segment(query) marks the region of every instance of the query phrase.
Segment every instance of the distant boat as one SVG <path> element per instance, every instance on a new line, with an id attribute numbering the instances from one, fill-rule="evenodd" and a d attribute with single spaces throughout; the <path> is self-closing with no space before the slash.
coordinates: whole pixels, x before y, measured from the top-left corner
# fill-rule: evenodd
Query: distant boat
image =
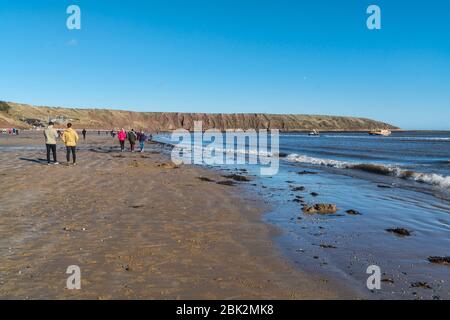
<path id="1" fill-rule="evenodd" d="M 310 136 L 320 136 L 319 132 L 316 130 L 314 130 L 310 132 L 307 134 Z"/>
<path id="2" fill-rule="evenodd" d="M 391 131 L 386 129 L 381 129 L 383 130 L 374 130 L 369 132 L 369 135 L 380 136 L 389 136 L 393 133 Z"/>

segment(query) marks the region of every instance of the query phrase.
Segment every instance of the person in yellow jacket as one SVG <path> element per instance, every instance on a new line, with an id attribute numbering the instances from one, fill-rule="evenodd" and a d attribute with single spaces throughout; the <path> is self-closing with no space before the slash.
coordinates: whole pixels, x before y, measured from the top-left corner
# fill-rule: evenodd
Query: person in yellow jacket
<path id="1" fill-rule="evenodd" d="M 67 159 L 67 165 L 69 165 L 70 161 L 70 155 L 72 152 L 73 164 L 74 165 L 76 165 L 76 146 L 79 139 L 79 137 L 76 131 L 72 128 L 72 124 L 68 122 L 67 127 L 67 128 L 63 133 L 61 138 L 64 143 L 66 147 L 67 153 L 66 157 Z"/>

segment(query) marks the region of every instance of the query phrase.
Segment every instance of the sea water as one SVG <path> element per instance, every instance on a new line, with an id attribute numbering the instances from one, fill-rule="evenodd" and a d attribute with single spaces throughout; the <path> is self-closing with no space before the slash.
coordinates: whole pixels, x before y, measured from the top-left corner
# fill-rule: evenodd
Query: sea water
<path id="1" fill-rule="evenodd" d="M 247 184 L 252 191 L 257 193 L 273 209 L 263 217 L 265 221 L 278 227 L 282 231 L 276 240 L 280 249 L 294 265 L 323 277 L 331 277 L 369 297 L 450 299 L 450 266 L 429 263 L 428 256 L 450 256 L 450 132 L 395 132 L 389 137 L 370 136 L 366 133 L 323 133 L 318 137 L 312 137 L 302 133 L 280 134 L 279 152 L 270 156 L 280 156 L 280 168 L 275 176 L 261 176 L 257 165 L 221 165 L 219 169 L 246 173 L 253 181 Z M 305 206 L 320 203 L 336 204 L 339 210 L 335 215 L 317 215 L 303 214 L 300 199 Z M 379 266 L 383 275 L 381 290 L 370 290 L 366 288 L 367 268 L 372 265 Z M 393 228 L 405 228 L 411 232 L 410 236 L 399 236 L 385 230 Z M 170 141 L 170 136 L 158 135 L 156 139 L 165 142 Z M 360 215 L 347 215 L 346 210 L 356 210 Z M 238 151 L 246 150 L 245 146 L 235 146 Z M 304 191 L 292 191 L 297 187 L 304 187 Z M 247 150 L 250 157 L 254 153 Z"/>

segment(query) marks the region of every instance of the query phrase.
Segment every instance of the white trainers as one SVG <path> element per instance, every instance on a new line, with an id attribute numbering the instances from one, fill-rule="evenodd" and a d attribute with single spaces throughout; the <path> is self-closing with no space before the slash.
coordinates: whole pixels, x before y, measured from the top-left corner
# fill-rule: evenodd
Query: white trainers
<path id="1" fill-rule="evenodd" d="M 59 165 L 59 162 L 54 162 L 54 165 Z"/>

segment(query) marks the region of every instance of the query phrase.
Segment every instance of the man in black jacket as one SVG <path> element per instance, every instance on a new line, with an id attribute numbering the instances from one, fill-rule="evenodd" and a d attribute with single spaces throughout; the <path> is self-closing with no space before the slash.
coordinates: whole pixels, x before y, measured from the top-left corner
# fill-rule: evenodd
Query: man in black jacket
<path id="1" fill-rule="evenodd" d="M 129 130 L 127 137 L 129 141 L 130 145 L 131 152 L 134 152 L 134 150 L 136 142 L 137 136 L 133 128 L 130 132 Z"/>

